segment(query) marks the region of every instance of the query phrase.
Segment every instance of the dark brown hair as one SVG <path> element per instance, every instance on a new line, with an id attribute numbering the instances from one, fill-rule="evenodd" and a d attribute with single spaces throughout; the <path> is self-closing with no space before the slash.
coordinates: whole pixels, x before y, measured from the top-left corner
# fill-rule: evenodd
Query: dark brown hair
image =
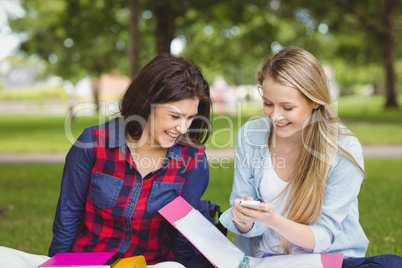
<path id="1" fill-rule="evenodd" d="M 198 114 L 190 126 L 186 137 L 203 144 L 208 140 L 210 133 L 210 121 L 211 101 L 209 85 L 202 75 L 201 69 L 190 60 L 185 58 L 166 54 L 163 54 L 156 57 L 142 69 L 135 79 L 131 82 L 123 96 L 120 106 L 120 111 L 126 122 L 126 130 L 133 139 L 138 140 L 141 136 L 147 120 L 151 112 L 152 105 L 178 101 L 190 98 L 195 99 L 199 99 Z M 183 137 L 178 140 L 182 144 L 188 145 Z M 133 117 L 143 119 L 141 120 L 129 120 Z"/>

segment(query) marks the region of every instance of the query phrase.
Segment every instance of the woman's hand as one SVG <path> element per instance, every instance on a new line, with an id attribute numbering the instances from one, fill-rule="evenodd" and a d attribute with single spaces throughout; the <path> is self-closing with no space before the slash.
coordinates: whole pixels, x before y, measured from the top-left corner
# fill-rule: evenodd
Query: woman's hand
<path id="1" fill-rule="evenodd" d="M 246 196 L 242 198 L 234 200 L 234 205 L 231 212 L 231 215 L 236 226 L 240 232 L 245 233 L 252 229 L 254 222 L 261 222 L 268 227 L 276 231 L 278 234 L 287 239 L 294 244 L 312 251 L 315 247 L 315 238 L 312 229 L 307 225 L 294 222 L 282 216 L 276 212 L 273 204 L 269 203 L 261 203 L 259 209 L 252 209 L 240 205 L 240 200 L 254 200 L 250 197 Z"/>
<path id="2" fill-rule="evenodd" d="M 241 200 L 254 200 L 248 196 L 244 196 L 243 198 L 234 200 L 234 204 L 231 213 L 234 222 L 239 231 L 244 233 L 249 231 L 253 226 L 254 222 L 261 222 L 268 226 L 269 223 L 272 216 L 276 214 L 275 210 L 273 205 L 269 203 L 261 203 L 260 207 L 258 210 L 245 207 L 241 206 L 240 203 Z"/>
<path id="3" fill-rule="evenodd" d="M 258 210 L 254 210 L 251 212 L 251 216 L 253 216 L 256 222 L 261 222 L 266 225 L 266 226 L 271 227 L 270 224 L 274 218 L 274 217 L 279 215 L 275 210 L 274 205 L 270 203 L 261 203 L 261 204 Z"/>

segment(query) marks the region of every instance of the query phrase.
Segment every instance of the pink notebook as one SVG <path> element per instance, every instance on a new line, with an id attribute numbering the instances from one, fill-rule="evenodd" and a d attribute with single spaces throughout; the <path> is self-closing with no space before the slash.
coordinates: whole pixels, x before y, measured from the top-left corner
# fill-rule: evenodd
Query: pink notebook
<path id="1" fill-rule="evenodd" d="M 47 261 L 39 266 L 38 268 L 48 268 L 53 267 L 58 268 L 68 267 L 80 268 L 78 267 L 91 268 L 96 268 L 111 267 L 120 259 L 121 255 L 120 253 L 110 252 L 86 252 L 84 253 L 59 253 L 57 254 Z"/>

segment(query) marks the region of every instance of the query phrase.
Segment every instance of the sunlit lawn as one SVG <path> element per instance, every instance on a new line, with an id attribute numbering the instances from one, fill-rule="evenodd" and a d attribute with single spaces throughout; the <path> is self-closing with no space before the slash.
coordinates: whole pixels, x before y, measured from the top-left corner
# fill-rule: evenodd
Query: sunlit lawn
<path id="1" fill-rule="evenodd" d="M 5 246 L 37 254 L 47 254 L 47 250 L 52 237 L 52 224 L 58 196 L 63 164 L 41 164 L 39 165 L 10 165 L 0 166 L 0 246 Z M 402 217 L 402 211 L 400 207 L 400 194 L 402 190 L 402 182 L 399 171 L 402 159 L 368 159 L 366 163 L 367 178 L 362 187 L 359 199 L 360 215 L 360 221 L 370 241 L 367 255 L 372 255 L 386 253 L 394 253 L 402 256 L 400 244 L 402 240 L 402 230 L 399 225 Z M 218 204 L 225 210 L 229 207 L 229 198 L 233 177 L 233 162 L 216 164 L 210 168 L 211 177 L 209 186 L 202 199 L 209 199 Z M 229 238 L 233 239 L 233 234 L 229 232 Z"/>
<path id="2" fill-rule="evenodd" d="M 362 144 L 402 144 L 402 96 L 399 96 L 399 103 L 401 107 L 399 110 L 392 109 L 388 110 L 383 109 L 384 99 L 381 95 L 374 97 L 342 97 L 335 105 L 338 109 L 338 113 L 344 124 L 352 130 L 357 136 Z"/>
<path id="3" fill-rule="evenodd" d="M 358 97 L 354 96 L 342 97 L 333 105 L 338 108 L 339 116 L 344 119 L 348 121 L 362 121 L 382 123 L 388 122 L 391 123 L 402 123 L 402 95 L 398 97 L 399 106 L 400 106 L 399 110 L 391 109 L 384 110 L 384 106 L 385 100 L 383 96 L 365 97 L 364 96 Z"/>
<path id="4" fill-rule="evenodd" d="M 77 117 L 70 127 L 65 127 L 65 117 L 18 115 L 20 116 L 0 115 L 0 153 L 66 152 L 84 128 L 102 123 L 110 118 L 106 116 L 94 117 Z M 383 98 L 377 97 L 368 98 L 344 97 L 335 104 L 344 123 L 355 132 L 362 144 L 402 144 L 402 122 L 402 110 L 383 110 Z M 228 148 L 233 147 L 237 132 L 241 125 L 252 119 L 263 116 L 261 103 L 250 103 L 241 106 L 241 110 L 232 106 L 232 113 L 228 113 L 222 116 L 216 115 L 212 116 L 212 131 L 211 138 L 206 148 Z M 400 101 L 402 106 L 402 97 Z"/>
<path id="5" fill-rule="evenodd" d="M 37 254 L 46 254 L 51 238 L 52 222 L 57 201 L 63 164 L 41 164 L 39 165 L 0 165 L 0 246 L 6 246 Z M 400 244 L 402 240 L 402 230 L 399 225 L 402 215 L 399 196 L 402 190 L 402 183 L 400 174 L 402 159 L 367 159 L 366 163 L 367 179 L 363 185 L 359 200 L 361 216 L 360 220 L 371 242 L 369 246 L 368 255 L 391 253 L 402 255 Z M 0 115 L 0 153 L 14 153 L 67 152 L 75 138 L 87 127 L 101 123 L 109 118 L 103 117 L 77 117 L 70 128 L 65 128 L 65 118 L 49 116 L 10 116 Z M 383 102 L 382 98 L 342 98 L 336 104 L 340 116 L 347 126 L 353 130 L 363 144 L 402 144 L 402 111 L 390 110 L 385 112 L 382 107 Z M 232 147 L 239 127 L 249 120 L 263 115 L 261 103 L 253 103 L 240 110 L 221 116 L 216 115 L 212 118 L 213 130 L 208 148 L 225 148 Z M 219 204 L 225 211 L 229 206 L 228 199 L 230 194 L 233 176 L 233 163 L 216 163 L 211 163 L 211 175 L 210 184 L 203 198 Z M 229 233 L 229 238 L 233 239 L 233 234 Z"/>

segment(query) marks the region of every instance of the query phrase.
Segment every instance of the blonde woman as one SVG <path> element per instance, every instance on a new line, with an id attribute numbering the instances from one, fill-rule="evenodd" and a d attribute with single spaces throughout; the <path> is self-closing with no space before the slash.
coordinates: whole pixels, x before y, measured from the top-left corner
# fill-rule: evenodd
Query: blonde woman
<path id="1" fill-rule="evenodd" d="M 358 196 L 361 184 L 365 176 L 361 145 L 358 140 L 348 129 L 341 125 L 332 107 L 326 77 L 321 65 L 313 55 L 301 48 L 286 48 L 277 53 L 266 62 L 258 74 L 259 89 L 263 100 L 265 118 L 248 122 L 240 130 L 237 138 L 235 150 L 235 172 L 232 193 L 230 199 L 232 207 L 219 218 L 225 227 L 237 234 L 235 242 L 247 255 L 262 257 L 281 254 L 336 252 L 345 254 L 343 267 L 359 267 L 365 263 L 378 264 L 370 267 L 402 267 L 401 258 L 395 255 L 384 255 L 364 258 L 368 243 L 368 239 L 359 223 Z M 258 200 L 262 203 L 255 209 L 246 207 L 240 204 L 243 200 Z"/>

